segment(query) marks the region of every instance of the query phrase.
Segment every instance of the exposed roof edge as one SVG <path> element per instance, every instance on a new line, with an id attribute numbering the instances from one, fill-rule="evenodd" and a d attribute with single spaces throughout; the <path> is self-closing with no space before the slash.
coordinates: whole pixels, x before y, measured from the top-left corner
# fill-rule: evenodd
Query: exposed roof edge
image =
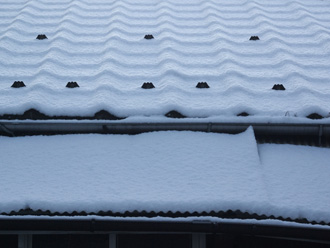
<path id="1" fill-rule="evenodd" d="M 219 234 L 229 234 L 250 235 L 272 237 L 301 239 L 320 242 L 330 242 L 330 230 L 328 229 L 303 226 L 299 227 L 298 226 L 266 224 L 234 222 L 223 222 L 219 221 L 215 222 L 207 221 L 175 221 L 117 220 L 97 219 L 93 218 L 89 219 L 55 219 L 15 218 L 11 219 L 7 218 L 3 219 L 0 218 L 0 231 L 13 232 L 87 232 L 95 233 L 96 232 L 118 232 L 116 233 L 129 232 L 160 233 L 196 233 Z"/>
<path id="2" fill-rule="evenodd" d="M 193 131 L 212 132 L 236 134 L 245 131 L 249 126 L 253 126 L 254 131 L 257 139 L 262 136 L 297 136 L 312 137 L 316 139 L 316 145 L 322 145 L 324 142 L 329 143 L 330 137 L 330 124 L 321 124 L 303 123 L 299 124 L 295 123 L 255 123 L 251 122 L 241 123 L 198 122 L 158 122 L 150 123 L 128 122 L 94 121 L 90 121 L 86 122 L 82 121 L 23 121 L 0 121 L 0 135 L 12 136 L 50 134 L 65 134 L 88 133 L 128 134 L 136 134 L 145 132 L 174 130 L 181 131 Z"/>
<path id="3" fill-rule="evenodd" d="M 110 211 L 88 212 L 83 211 L 81 212 L 73 211 L 75 212 L 55 212 L 39 210 L 26 209 L 22 209 L 19 211 L 12 211 L 9 213 L 2 212 L 0 216 L 11 216 L 15 217 L 20 216 L 53 217 L 81 217 L 88 216 L 111 217 L 138 218 L 140 217 L 149 218 L 159 217 L 172 218 L 211 217 L 213 217 L 231 220 L 233 219 L 248 220 L 276 220 L 290 222 L 294 223 L 319 225 L 330 226 L 330 223 L 322 221 L 319 222 L 315 221 L 310 221 L 305 218 L 287 218 L 280 216 L 268 215 L 244 212 L 237 210 L 220 211 L 200 212 L 195 211 L 193 212 L 181 212 L 177 211 L 177 212 L 170 211 L 166 212 L 160 211 L 134 211 L 116 212 Z"/>

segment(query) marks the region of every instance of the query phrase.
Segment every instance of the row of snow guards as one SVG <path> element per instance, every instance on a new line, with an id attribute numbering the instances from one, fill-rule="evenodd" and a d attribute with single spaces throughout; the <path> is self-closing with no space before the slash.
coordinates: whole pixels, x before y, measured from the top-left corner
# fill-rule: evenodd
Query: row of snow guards
<path id="1" fill-rule="evenodd" d="M 44 34 L 40 34 L 38 35 L 37 35 L 36 39 L 40 40 L 44 40 L 49 38 Z M 143 37 L 145 38 L 143 39 L 150 40 L 154 39 L 154 36 L 151 34 L 147 34 Z M 254 41 L 260 40 L 258 36 L 251 36 L 249 40 Z"/>
<path id="2" fill-rule="evenodd" d="M 42 119 L 40 120 L 49 119 L 96 119 L 116 120 L 125 119 L 123 118 L 117 117 L 109 113 L 105 115 L 103 115 L 99 119 L 100 114 L 96 113 L 96 117 L 80 117 L 76 116 L 72 117 L 66 116 L 56 116 L 50 117 L 40 113 L 36 110 L 31 109 L 27 111 L 22 115 L 6 115 L 0 116 L 0 119 L 31 119 L 35 120 Z M 172 110 L 165 114 L 166 117 L 171 118 L 188 118 L 186 117 L 194 118 L 194 116 L 186 116 L 182 114 L 175 110 Z M 321 119 L 326 118 L 318 113 L 312 113 L 305 117 L 312 119 Z M 15 81 L 11 87 L 14 88 L 19 88 L 26 87 L 25 83 L 22 81 Z M 206 89 L 210 88 L 207 82 L 197 82 L 196 88 L 202 89 Z M 143 89 L 154 89 L 155 85 L 151 82 L 144 82 L 141 87 Z M 281 91 L 285 90 L 284 84 L 275 84 L 272 88 L 272 90 Z M 76 88 L 80 87 L 77 82 L 68 82 L 66 86 L 68 88 Z M 245 111 L 244 111 L 237 114 L 237 116 L 242 117 L 246 117 L 251 115 Z M 105 112 L 103 109 L 101 112 Z"/>
<path id="3" fill-rule="evenodd" d="M 14 88 L 19 88 L 26 87 L 25 83 L 22 81 L 15 81 L 12 85 L 11 87 Z M 151 82 L 144 82 L 141 87 L 143 89 L 151 89 L 155 88 L 155 85 Z M 210 87 L 207 82 L 198 82 L 196 86 L 196 88 L 200 88 L 201 89 L 206 88 L 210 88 Z M 77 82 L 68 82 L 66 86 L 68 88 L 76 88 L 80 87 Z M 283 84 L 274 84 L 274 87 L 273 85 L 272 90 L 285 90 L 285 86 L 284 88 Z"/>

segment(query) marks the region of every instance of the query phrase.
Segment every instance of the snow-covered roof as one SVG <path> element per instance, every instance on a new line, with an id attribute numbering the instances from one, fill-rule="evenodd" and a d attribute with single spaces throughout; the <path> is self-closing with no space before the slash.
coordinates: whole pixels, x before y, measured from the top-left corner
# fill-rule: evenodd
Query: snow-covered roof
<path id="1" fill-rule="evenodd" d="M 92 116 L 99 111 L 104 110 L 118 117 L 146 116 L 150 119 L 164 115 L 170 111 L 175 110 L 188 117 L 206 117 L 217 116 L 232 117 L 245 112 L 256 117 L 305 117 L 314 113 L 327 117 L 330 111 L 329 63 L 330 59 L 330 1 L 284 0 L 272 2 L 262 0 L 248 1 L 244 0 L 224 1 L 187 0 L 181 1 L 165 0 L 142 0 L 137 2 L 132 0 L 111 1 L 105 0 L 60 0 L 52 1 L 20 0 L 10 1 L 0 0 L 0 115 L 20 115 L 32 108 L 48 116 Z M 11 87 L 15 81 L 23 81 L 26 87 L 15 88 Z M 143 82 L 152 82 L 155 88 L 141 89 Z M 206 82 L 210 88 L 196 88 L 197 82 Z M 272 90 L 274 84 L 282 84 L 286 90 Z M 81 87 L 67 88 L 67 82 L 76 82 Z M 259 40 L 250 40 L 250 36 L 258 36 Z M 144 39 L 149 33 L 154 39 Z M 23 83 L 15 83 L 19 87 Z"/>
<path id="2" fill-rule="evenodd" d="M 140 0 L 92 0 L 16 0 L 12 1 L 0 0 L 0 119 L 114 119 L 117 124 L 180 122 L 187 120 L 170 120 L 166 117 L 189 117 L 187 123 L 197 122 L 266 123 L 307 123 L 330 124 L 330 117 L 317 121 L 311 119 L 329 117 L 330 107 L 329 67 L 330 55 L 330 3 L 326 1 L 294 0 L 264 1 L 226 0 Z M 0 136 L 0 215 L 91 215 L 151 217 L 159 216 L 170 217 L 205 216 L 229 218 L 286 219 L 304 222 L 330 223 L 329 149 L 286 145 L 257 144 L 251 128 L 244 133 L 235 135 L 188 132 L 163 132 L 142 134 L 137 136 L 101 135 L 82 135 L 9 138 Z M 0 128 L 10 134 L 15 134 L 3 124 L 2 120 Z M 75 125 L 75 121 L 54 121 L 60 123 L 64 122 Z"/>
<path id="3" fill-rule="evenodd" d="M 113 216 L 143 216 L 147 217 L 164 216 L 170 217 L 203 216 L 226 217 L 224 218 L 288 219 L 305 222 L 330 223 L 330 181 L 328 181 L 330 153 L 328 148 L 317 148 L 300 146 L 267 144 L 257 145 L 252 128 L 238 135 L 191 132 L 161 132 L 147 133 L 134 136 L 124 135 L 77 135 L 21 137 L 14 138 L 0 137 L 0 155 L 1 159 L 0 174 L 0 214 L 5 215 L 29 214 L 46 215 L 81 215 L 91 214 Z"/>

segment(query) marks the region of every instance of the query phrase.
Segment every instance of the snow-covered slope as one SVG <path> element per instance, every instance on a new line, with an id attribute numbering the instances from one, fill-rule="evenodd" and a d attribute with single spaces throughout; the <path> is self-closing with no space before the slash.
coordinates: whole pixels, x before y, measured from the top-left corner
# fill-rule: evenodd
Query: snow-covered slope
<path id="1" fill-rule="evenodd" d="M 234 116 L 244 111 L 255 116 L 274 116 L 283 117 L 287 113 L 303 117 L 315 112 L 325 117 L 330 113 L 330 68 L 330 2 L 319 0 L 282 0 L 276 1 L 254 0 L 184 0 L 180 1 L 168 0 L 53 0 L 0 0 L 0 114 L 20 114 L 29 109 L 34 108 L 47 115 L 90 116 L 103 109 L 122 117 L 163 115 L 171 110 L 176 110 L 189 117 Z M 27 87 L 15 89 L 10 87 L 14 81 L 24 81 Z M 196 89 L 196 84 L 202 80 L 209 83 L 210 89 Z M 156 88 L 147 90 L 140 88 L 143 82 L 153 82 Z M 69 89 L 65 87 L 68 81 L 76 81 L 81 88 Z M 272 90 L 273 84 L 284 84 L 285 91 Z M 37 34 L 45 34 L 49 39 L 37 40 Z M 152 34 L 155 38 L 151 40 L 144 39 L 145 34 Z M 259 36 L 260 40 L 250 41 L 250 36 Z"/>

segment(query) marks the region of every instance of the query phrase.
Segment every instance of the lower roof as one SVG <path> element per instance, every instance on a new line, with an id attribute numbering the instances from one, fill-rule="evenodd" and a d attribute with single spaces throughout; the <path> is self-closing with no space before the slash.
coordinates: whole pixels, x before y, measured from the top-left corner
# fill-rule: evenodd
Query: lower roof
<path id="1" fill-rule="evenodd" d="M 214 216 L 226 218 L 284 219 L 305 222 L 329 224 L 330 184 L 327 176 L 330 172 L 328 164 L 330 157 L 329 149 L 302 146 L 265 144 L 257 146 L 252 127 L 243 133 L 236 135 L 192 132 L 161 132 L 147 133 L 133 136 L 125 135 L 79 135 L 22 137 L 16 138 L 0 137 L 1 150 L 0 155 L 2 161 L 0 187 L 0 214 L 5 215 L 65 215 L 70 216 L 96 214 L 104 216 L 141 216 L 150 217 L 161 216 L 176 217 L 199 216 Z"/>

